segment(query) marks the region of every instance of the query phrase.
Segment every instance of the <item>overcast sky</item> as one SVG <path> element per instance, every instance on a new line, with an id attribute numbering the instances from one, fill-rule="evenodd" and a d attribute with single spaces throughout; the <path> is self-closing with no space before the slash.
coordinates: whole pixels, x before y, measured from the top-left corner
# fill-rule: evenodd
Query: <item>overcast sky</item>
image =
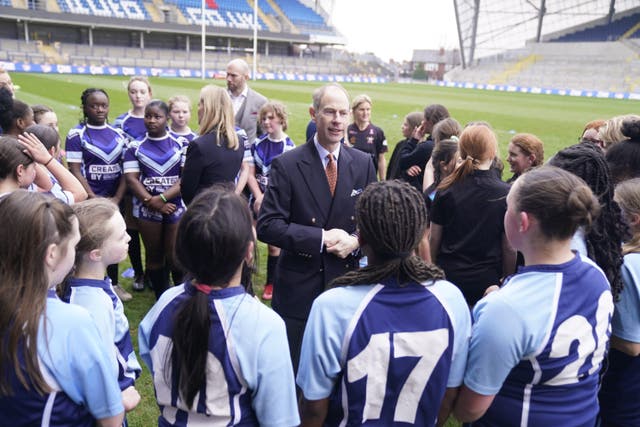
<path id="1" fill-rule="evenodd" d="M 331 22 L 348 41 L 347 49 L 357 52 L 373 52 L 384 60 L 393 59 L 399 61 L 411 59 L 413 49 L 436 49 L 440 47 L 453 48 L 458 47 L 458 42 L 453 0 L 336 0 Z"/>

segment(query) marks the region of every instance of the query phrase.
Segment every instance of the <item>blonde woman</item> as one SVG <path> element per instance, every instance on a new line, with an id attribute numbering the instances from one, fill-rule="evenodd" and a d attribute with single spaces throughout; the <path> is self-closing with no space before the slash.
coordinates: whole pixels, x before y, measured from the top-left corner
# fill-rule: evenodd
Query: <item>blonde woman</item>
<path id="1" fill-rule="evenodd" d="M 198 106 L 199 137 L 193 140 L 187 150 L 181 185 L 182 198 L 188 205 L 200 191 L 217 183 L 234 183 L 240 170 L 244 153 L 244 145 L 240 143 L 240 138 L 235 129 L 233 108 L 228 93 L 222 88 L 212 85 L 207 85 L 201 90 Z"/>

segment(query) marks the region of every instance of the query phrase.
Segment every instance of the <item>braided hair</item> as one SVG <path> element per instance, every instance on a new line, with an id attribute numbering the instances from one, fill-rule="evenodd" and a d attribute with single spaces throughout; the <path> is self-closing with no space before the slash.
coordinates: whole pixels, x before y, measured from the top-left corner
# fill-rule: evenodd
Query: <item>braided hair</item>
<path id="1" fill-rule="evenodd" d="M 614 188 L 610 176 L 610 172 L 603 153 L 597 145 L 590 143 L 581 143 L 566 148 L 560 151 L 549 161 L 550 165 L 557 166 L 582 178 L 591 189 L 601 205 L 601 214 L 593 223 L 586 236 L 586 243 L 588 256 L 597 263 L 604 272 L 611 285 L 613 295 L 616 299 L 623 286 L 620 270 L 622 265 L 622 254 L 620 242 L 624 241 L 628 234 L 628 229 L 622 219 L 620 207 L 614 200 Z"/>
<path id="2" fill-rule="evenodd" d="M 444 272 L 434 265 L 427 264 L 413 252 L 420 242 L 427 227 L 427 212 L 422 195 L 410 184 L 397 180 L 371 183 L 363 192 L 356 205 L 356 219 L 361 241 L 371 249 L 375 262 L 361 269 L 349 272 L 331 282 L 331 286 L 359 285 L 377 283 L 389 277 L 396 277 L 400 285 L 412 281 L 420 283 L 444 278 Z"/>

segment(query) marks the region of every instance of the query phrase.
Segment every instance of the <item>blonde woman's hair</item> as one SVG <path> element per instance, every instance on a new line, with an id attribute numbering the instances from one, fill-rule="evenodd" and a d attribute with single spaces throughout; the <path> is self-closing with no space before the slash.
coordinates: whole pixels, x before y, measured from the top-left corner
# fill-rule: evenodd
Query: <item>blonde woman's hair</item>
<path id="1" fill-rule="evenodd" d="M 268 113 L 272 113 L 279 118 L 282 124 L 282 130 L 285 131 L 287 130 L 288 126 L 287 118 L 288 116 L 285 105 L 279 102 L 273 101 L 269 101 L 262 106 L 259 112 L 259 122 L 262 122 Z"/>
<path id="2" fill-rule="evenodd" d="M 629 138 L 622 133 L 622 125 L 625 120 L 636 118 L 640 118 L 640 116 L 631 114 L 616 116 L 608 120 L 599 128 L 598 135 L 599 139 L 603 142 L 604 147 L 607 148 L 614 144 L 628 139 Z"/>
<path id="3" fill-rule="evenodd" d="M 233 106 L 229 95 L 225 89 L 214 85 L 207 85 L 201 89 L 199 101 L 202 106 L 202 113 L 199 125 L 199 135 L 203 135 L 215 131 L 218 145 L 221 145 L 222 141 L 226 140 L 226 147 L 233 150 L 237 150 L 239 146 L 239 142 L 235 127 Z"/>
<path id="4" fill-rule="evenodd" d="M 640 178 L 636 178 L 624 181 L 617 185 L 615 189 L 615 200 L 618 204 L 623 212 L 624 216 L 633 215 L 640 215 Z M 640 253 L 640 233 L 633 234 L 629 241 L 623 244 L 623 254 L 636 253 Z"/>
<path id="5" fill-rule="evenodd" d="M 354 98 L 352 102 L 351 107 L 352 111 L 354 111 L 362 104 L 366 102 L 367 104 L 368 102 L 371 107 L 373 105 L 371 99 L 368 95 L 364 94 L 362 94 L 355 97 Z"/>

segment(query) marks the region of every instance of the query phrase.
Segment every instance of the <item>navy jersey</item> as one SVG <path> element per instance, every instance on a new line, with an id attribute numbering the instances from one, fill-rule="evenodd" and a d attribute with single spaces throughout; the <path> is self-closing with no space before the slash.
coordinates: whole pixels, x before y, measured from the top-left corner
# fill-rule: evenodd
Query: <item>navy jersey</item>
<path id="1" fill-rule="evenodd" d="M 271 140 L 266 133 L 255 140 L 247 152 L 246 147 L 243 161 L 255 165 L 255 176 L 262 192 L 264 193 L 268 185 L 268 179 L 272 160 L 285 152 L 295 148 L 293 141 L 284 133 L 282 140 Z"/>
<path id="2" fill-rule="evenodd" d="M 114 291 L 109 278 L 101 280 L 70 278 L 68 287 L 62 299 L 66 302 L 84 307 L 92 316 L 102 336 L 105 349 L 113 349 L 118 368 L 118 381 L 122 391 L 132 385 L 141 372 L 141 368 L 134 352 L 129 329 L 129 323 L 124 311 L 123 304 L 117 296 Z"/>
<path id="3" fill-rule="evenodd" d="M 127 112 L 117 117 L 114 122 L 113 126 L 123 131 L 127 135 L 130 140 L 141 140 L 145 137 L 146 133 L 146 128 L 144 122 L 144 116 L 134 116 L 131 112 Z"/>
<path id="4" fill-rule="evenodd" d="M 402 287 L 391 281 L 383 285 L 353 286 L 333 289 L 323 294 L 314 302 L 304 337 L 297 381 L 307 399 L 314 400 L 330 398 L 329 409 L 325 426 L 392 425 L 409 425 L 432 426 L 436 424 L 438 413 L 446 388 L 461 386 L 466 360 L 468 338 L 470 334 L 470 315 L 464 299 L 458 289 L 449 282 L 441 281 L 428 285 L 413 283 Z"/>
<path id="5" fill-rule="evenodd" d="M 349 143 L 355 148 L 366 153 L 370 154 L 376 171 L 378 167 L 378 155 L 388 152 L 388 147 L 386 138 L 382 129 L 370 123 L 362 132 L 355 123 L 349 125 L 347 130 Z"/>
<path id="6" fill-rule="evenodd" d="M 29 391 L 22 386 L 13 372 L 8 373 L 14 394 L 10 396 L 0 396 L 0 425 L 14 427 L 41 426 L 95 427 L 95 420 L 116 416 L 124 411 L 120 389 L 117 384 L 115 367 L 112 360 L 113 354 L 104 351 L 98 330 L 86 309 L 64 303 L 57 298 L 54 291 L 50 290 L 46 305 L 46 315 L 41 318 L 38 334 L 38 355 L 40 367 L 45 381 L 52 391 L 40 396 L 31 386 Z"/>
<path id="7" fill-rule="evenodd" d="M 258 426 L 293 426 L 299 424 L 292 369 L 283 321 L 271 310 L 247 294 L 242 286 L 213 290 L 208 294 L 210 325 L 206 380 L 190 407 L 181 399 L 178 386 L 179 376 L 178 372 L 166 372 L 173 367 L 166 364 L 166 357 L 170 354 L 174 332 L 173 325 L 175 314 L 181 305 L 198 291 L 191 283 L 169 288 L 139 324 L 140 355 L 150 368 L 154 384 L 157 402 L 160 408 L 159 426 L 187 427 L 193 425 Z"/>
<path id="8" fill-rule="evenodd" d="M 498 291 L 491 293 L 477 304 L 474 310 L 475 323 L 470 346 L 469 360 L 464 382 L 467 387 L 482 395 L 497 395 L 485 415 L 472 426 L 545 426 L 594 427 L 598 411 L 597 391 L 599 374 L 609 339 L 613 302 L 608 282 L 600 269 L 591 261 L 576 254 L 569 262 L 558 265 L 536 265 L 523 267 Z"/>
<path id="9" fill-rule="evenodd" d="M 94 193 L 99 196 L 112 197 L 116 191 L 122 175 L 122 168 L 121 164 L 123 152 L 127 140 L 119 130 L 107 124 L 100 126 L 94 126 L 87 124 L 78 126 L 70 130 L 66 140 L 67 163 L 80 163 L 82 174 Z"/>

